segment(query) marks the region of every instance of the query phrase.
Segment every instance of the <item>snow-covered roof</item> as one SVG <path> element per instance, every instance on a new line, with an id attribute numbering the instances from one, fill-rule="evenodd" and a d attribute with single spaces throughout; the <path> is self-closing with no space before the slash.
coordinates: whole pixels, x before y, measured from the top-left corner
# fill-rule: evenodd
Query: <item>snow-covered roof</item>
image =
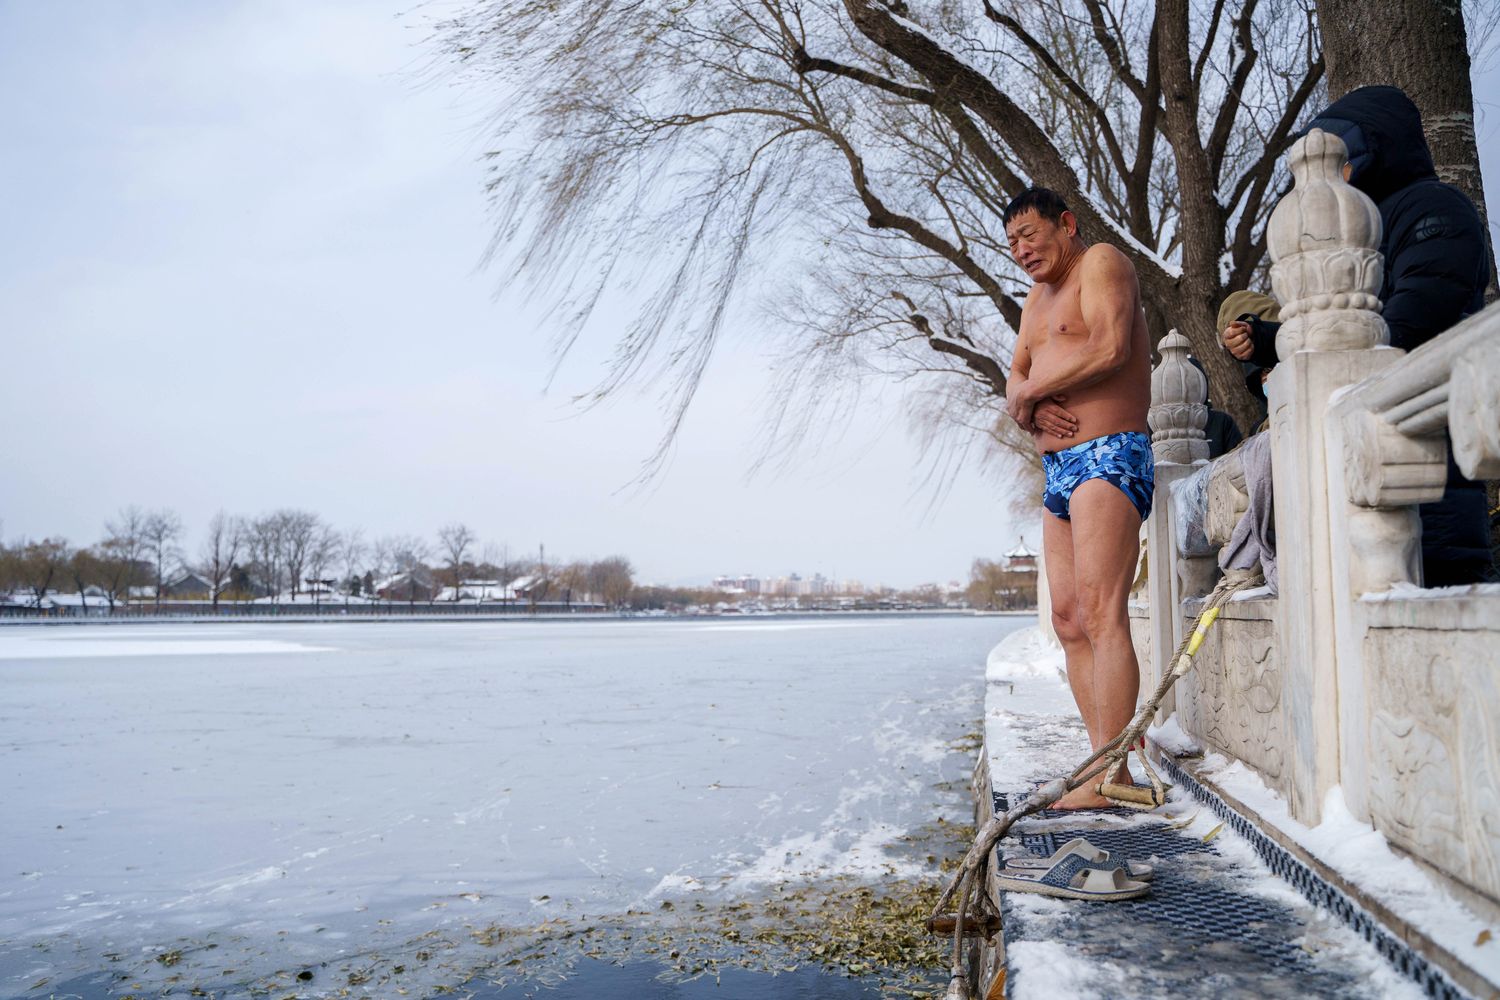
<path id="1" fill-rule="evenodd" d="M 1023 537 L 1016 547 L 1005 554 L 1005 558 L 1009 559 L 1026 558 L 1036 558 L 1038 553 L 1028 548 Z"/>

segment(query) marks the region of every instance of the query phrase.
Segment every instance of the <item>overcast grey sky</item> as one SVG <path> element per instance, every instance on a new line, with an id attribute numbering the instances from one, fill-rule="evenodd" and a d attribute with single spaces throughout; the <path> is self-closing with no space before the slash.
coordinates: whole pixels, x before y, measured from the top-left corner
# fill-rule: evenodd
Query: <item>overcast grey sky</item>
<path id="1" fill-rule="evenodd" d="M 963 473 L 935 509 L 895 395 L 867 400 L 848 431 L 780 474 L 747 477 L 768 399 L 768 364 L 749 329 L 731 330 L 727 350 L 715 359 L 666 474 L 649 491 L 622 490 L 652 450 L 664 420 L 654 395 L 635 395 L 581 414 L 567 400 L 597 380 L 611 330 L 595 331 L 544 393 L 551 358 L 539 308 L 516 295 L 495 298 L 495 278 L 476 269 L 488 237 L 479 163 L 487 95 L 423 83 L 422 22 L 379 0 L 258 0 L 254 2 L 0 3 L 0 179 L 4 185 L 0 250 L 0 387 L 7 417 L 0 452 L 0 527 L 6 540 L 61 534 L 77 544 L 98 540 L 104 519 L 124 504 L 173 507 L 185 517 L 192 549 L 214 510 L 252 514 L 287 505 L 315 510 L 342 528 L 432 535 L 444 522 L 466 521 L 488 542 L 573 558 L 626 553 L 645 579 L 686 583 L 728 571 L 777 576 L 794 570 L 898 585 L 965 577 L 972 557 L 1001 555 L 1023 533 L 1035 545 L 1039 523 L 1012 519 L 993 479 Z M 1476 74 L 1487 189 L 1500 192 L 1500 72 Z"/>

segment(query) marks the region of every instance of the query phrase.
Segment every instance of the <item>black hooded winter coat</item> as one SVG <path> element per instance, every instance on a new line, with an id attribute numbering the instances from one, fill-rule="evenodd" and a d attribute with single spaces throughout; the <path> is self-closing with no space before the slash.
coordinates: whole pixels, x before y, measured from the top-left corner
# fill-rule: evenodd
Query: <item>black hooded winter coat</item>
<path id="1" fill-rule="evenodd" d="M 1352 184 L 1376 202 L 1383 226 L 1384 281 L 1380 296 L 1392 346 L 1411 350 L 1448 329 L 1460 319 L 1481 309 L 1489 268 L 1489 252 L 1479 215 L 1465 194 L 1437 179 L 1417 107 L 1399 88 L 1372 85 L 1353 91 L 1321 112 L 1309 125 L 1340 136 L 1348 149 Z M 1424 583 L 1429 586 L 1474 582 L 1492 574 L 1486 501 L 1483 487 L 1462 477 L 1452 460 L 1450 448 L 1448 490 L 1441 502 L 1422 506 Z M 1251 323 L 1255 364 L 1274 366 L 1276 324 Z"/>

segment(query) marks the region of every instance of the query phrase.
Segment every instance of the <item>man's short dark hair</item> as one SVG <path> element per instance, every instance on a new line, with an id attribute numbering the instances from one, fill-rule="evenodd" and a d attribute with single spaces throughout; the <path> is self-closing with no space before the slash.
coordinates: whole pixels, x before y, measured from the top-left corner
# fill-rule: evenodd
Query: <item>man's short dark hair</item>
<path id="1" fill-rule="evenodd" d="M 1008 226 L 1014 218 L 1028 211 L 1034 210 L 1043 218 L 1059 224 L 1063 213 L 1069 211 L 1068 207 L 1061 196 L 1050 189 L 1039 187 L 1032 187 L 1022 192 L 1011 201 L 1003 212 L 1003 225 Z"/>

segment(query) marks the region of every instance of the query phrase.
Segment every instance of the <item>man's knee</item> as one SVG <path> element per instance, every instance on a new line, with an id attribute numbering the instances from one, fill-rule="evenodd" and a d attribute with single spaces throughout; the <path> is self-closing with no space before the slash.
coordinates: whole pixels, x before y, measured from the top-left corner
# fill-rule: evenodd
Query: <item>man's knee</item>
<path id="1" fill-rule="evenodd" d="M 1116 634 L 1123 630 L 1128 632 L 1128 617 L 1125 601 L 1091 594 L 1080 594 L 1074 613 L 1079 628 L 1084 636 L 1092 640 Z"/>
<path id="2" fill-rule="evenodd" d="M 1078 618 L 1076 608 L 1059 608 L 1054 606 L 1051 613 L 1051 620 L 1054 631 L 1061 643 L 1068 644 L 1086 641 L 1087 636 Z"/>

